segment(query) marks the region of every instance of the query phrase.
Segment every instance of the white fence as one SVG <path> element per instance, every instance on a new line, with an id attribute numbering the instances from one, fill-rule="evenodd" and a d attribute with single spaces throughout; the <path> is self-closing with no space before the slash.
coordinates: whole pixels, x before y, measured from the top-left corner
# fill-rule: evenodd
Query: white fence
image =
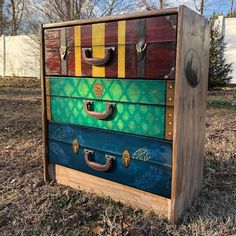
<path id="1" fill-rule="evenodd" d="M 40 74 L 40 60 L 39 45 L 30 36 L 24 35 L 17 36 L 1 36 L 0 39 L 0 76 L 4 77 L 10 76 L 31 77 L 35 77 L 39 78 Z"/>
<path id="2" fill-rule="evenodd" d="M 233 68 L 232 74 L 232 78 L 231 82 L 232 84 L 236 84 L 236 17 L 234 18 L 225 18 L 224 20 L 223 29 L 224 37 L 226 44 L 226 48 L 225 55 L 228 63 L 232 63 L 232 70 Z"/>

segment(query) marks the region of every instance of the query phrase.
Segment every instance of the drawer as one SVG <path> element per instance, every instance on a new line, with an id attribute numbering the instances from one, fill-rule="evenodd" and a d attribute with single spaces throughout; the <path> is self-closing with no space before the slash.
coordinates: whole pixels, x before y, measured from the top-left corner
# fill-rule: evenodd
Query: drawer
<path id="1" fill-rule="evenodd" d="M 170 197 L 171 176 L 171 165 L 172 143 L 149 138 L 138 137 L 131 135 L 127 135 L 105 131 L 96 130 L 89 128 L 61 124 L 50 122 L 48 136 L 49 162 L 61 165 L 94 175 L 103 178 L 139 189 L 166 197 Z"/>
<path id="2" fill-rule="evenodd" d="M 176 47 L 176 33 L 177 15 L 171 15 L 169 16 L 159 16 L 102 23 L 97 23 L 60 28 L 46 29 L 44 38 L 45 44 L 45 63 L 46 75 L 60 75 L 96 77 L 127 78 L 167 79 L 169 78 L 174 79 Z"/>
<path id="3" fill-rule="evenodd" d="M 105 101 L 125 102 L 126 103 L 130 102 L 133 103 L 147 104 L 158 105 L 164 105 L 173 106 L 174 102 L 174 81 L 170 80 L 134 80 L 128 79 L 126 80 L 112 79 L 84 78 L 72 77 L 46 77 L 46 96 L 64 97 L 68 97 L 90 99 L 97 99 Z"/>
<path id="4" fill-rule="evenodd" d="M 58 122 L 85 126 L 141 135 L 168 140 L 172 138 L 172 134 L 168 138 L 168 133 L 172 130 L 173 118 L 168 116 L 173 113 L 173 108 L 164 105 L 173 105 L 174 92 L 174 85 L 173 81 L 153 80 L 127 80 L 80 78 L 48 77 L 46 81 L 46 92 L 48 101 L 47 108 L 49 115 L 47 119 Z"/>

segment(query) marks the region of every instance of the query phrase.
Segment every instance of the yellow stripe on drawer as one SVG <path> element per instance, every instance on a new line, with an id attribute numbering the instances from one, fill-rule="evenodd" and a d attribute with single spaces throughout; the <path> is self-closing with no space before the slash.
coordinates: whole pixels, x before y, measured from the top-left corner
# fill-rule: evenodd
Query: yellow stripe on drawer
<path id="1" fill-rule="evenodd" d="M 98 24 L 92 24 L 92 56 L 95 58 L 103 58 L 105 55 L 105 23 L 100 23 Z M 92 66 L 92 75 L 95 77 L 105 77 L 105 66 Z"/>
<path id="2" fill-rule="evenodd" d="M 126 25 L 126 21 L 118 21 L 118 77 L 120 78 L 124 78 L 125 76 L 125 41 Z"/>
<path id="3" fill-rule="evenodd" d="M 50 122 L 51 120 L 51 106 L 50 91 L 50 80 L 48 77 L 45 79 L 45 83 L 46 99 L 46 112 L 47 118 Z"/>
<path id="4" fill-rule="evenodd" d="M 77 76 L 81 76 L 81 30 L 80 26 L 75 26 L 74 30 L 75 30 L 74 34 L 75 34 L 75 63 L 75 75 Z"/>
<path id="5" fill-rule="evenodd" d="M 46 99 L 46 110 L 47 118 L 50 122 L 51 120 L 51 98 L 47 96 Z"/>

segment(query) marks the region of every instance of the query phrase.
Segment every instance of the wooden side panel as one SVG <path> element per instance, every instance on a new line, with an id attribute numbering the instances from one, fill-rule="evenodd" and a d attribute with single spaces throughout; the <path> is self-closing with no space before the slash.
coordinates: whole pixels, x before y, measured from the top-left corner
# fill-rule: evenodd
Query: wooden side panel
<path id="1" fill-rule="evenodd" d="M 203 168 L 202 164 L 205 130 L 205 117 L 207 90 L 208 74 L 209 48 L 209 26 L 205 19 L 201 17 L 197 14 L 181 5 L 179 12 L 179 21 L 177 55 L 177 64 L 175 90 L 174 130 L 173 153 L 172 199 L 171 210 L 171 221 L 174 222 L 178 219 L 184 209 L 190 206 L 194 198 L 200 190 L 202 181 L 202 172 Z"/>
<path id="2" fill-rule="evenodd" d="M 92 192 L 104 196 L 108 196 L 115 200 L 129 205 L 135 208 L 141 208 L 148 211 L 153 210 L 155 213 L 163 215 L 169 218 L 168 211 L 170 204 L 170 200 L 166 198 L 162 197 L 143 191 L 139 190 L 126 186 L 107 180 L 74 170 L 67 168 L 62 166 L 56 165 L 56 179 L 58 183 L 69 186 L 74 188 L 81 189 Z"/>
<path id="3" fill-rule="evenodd" d="M 43 158 L 44 176 L 44 180 L 46 181 L 53 180 L 55 177 L 55 165 L 48 162 L 48 131 L 47 118 L 51 119 L 51 112 L 46 110 L 51 106 L 49 105 L 46 97 L 47 91 L 46 92 L 46 87 L 45 72 L 47 68 L 46 65 L 45 57 L 45 53 L 47 46 L 48 45 L 53 44 L 58 42 L 59 43 L 58 37 L 59 33 L 55 33 L 55 31 L 53 31 L 52 35 L 51 35 L 47 33 L 52 31 L 47 31 L 43 29 L 42 25 L 41 24 L 40 31 L 40 69 L 41 89 L 41 93 L 42 115 L 42 123 L 43 145 Z"/>

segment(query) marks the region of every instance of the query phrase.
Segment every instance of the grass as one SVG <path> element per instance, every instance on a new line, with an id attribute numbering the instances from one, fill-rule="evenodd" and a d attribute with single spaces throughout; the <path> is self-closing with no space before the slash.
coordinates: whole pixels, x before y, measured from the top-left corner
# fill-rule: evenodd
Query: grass
<path id="1" fill-rule="evenodd" d="M 202 191 L 191 208 L 186 211 L 178 224 L 174 226 L 168 224 L 166 219 L 152 213 L 136 209 L 114 202 L 109 198 L 102 198 L 92 193 L 72 189 L 68 187 L 59 185 L 53 182 L 49 183 L 43 183 L 42 150 L 41 115 L 39 80 L 9 79 L 0 81 L 0 194 L 0 235 L 114 235 L 201 235 L 236 235 L 236 134 L 236 127 L 235 122 L 236 112 L 234 102 L 236 98 L 235 90 L 229 89 L 222 91 L 210 92 L 208 98 L 207 121 L 204 164 L 204 179 Z"/>

